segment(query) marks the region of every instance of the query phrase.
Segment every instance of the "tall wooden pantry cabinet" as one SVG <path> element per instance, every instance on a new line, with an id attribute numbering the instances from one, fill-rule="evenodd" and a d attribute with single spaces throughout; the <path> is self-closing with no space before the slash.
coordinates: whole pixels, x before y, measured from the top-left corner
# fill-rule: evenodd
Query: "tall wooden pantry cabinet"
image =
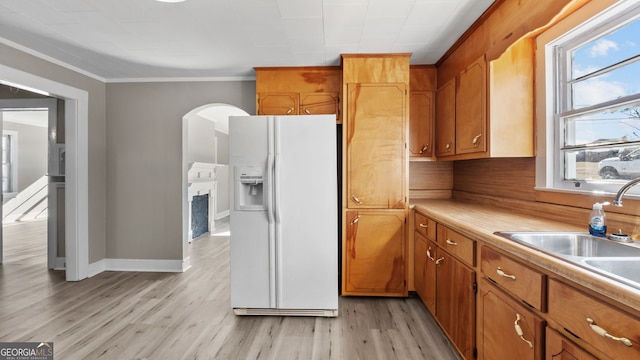
<path id="1" fill-rule="evenodd" d="M 409 101 L 409 54 L 342 55 L 343 83 L 343 196 L 342 295 L 407 296 L 406 271 L 407 246 L 405 238 L 405 231 L 408 208 L 408 159 L 407 152 Z"/>

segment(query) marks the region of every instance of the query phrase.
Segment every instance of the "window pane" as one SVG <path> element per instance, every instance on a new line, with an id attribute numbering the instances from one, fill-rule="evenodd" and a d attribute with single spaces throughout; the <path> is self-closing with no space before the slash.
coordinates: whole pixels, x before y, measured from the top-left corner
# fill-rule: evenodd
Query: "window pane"
<path id="1" fill-rule="evenodd" d="M 606 73 L 590 78 L 572 84 L 573 104 L 573 109 L 578 109 L 598 104 L 604 102 L 631 95 L 640 93 L 640 60 L 619 68 L 616 68 Z M 637 46 L 640 48 L 640 41 Z"/>
<path id="2" fill-rule="evenodd" d="M 583 45 L 572 52 L 573 63 L 572 70 L 572 79 L 578 78 L 630 58 L 636 55 L 640 54 L 640 19 L 636 19 L 623 27 L 615 31 L 593 40 Z"/>
<path id="3" fill-rule="evenodd" d="M 565 152 L 565 180 L 601 181 L 614 183 L 622 180 L 634 178 L 640 176 L 640 147 L 630 147 L 626 148 L 613 148 L 589 150 L 569 151 Z"/>
<path id="4" fill-rule="evenodd" d="M 595 112 L 577 115 L 570 117 L 563 118 L 565 134 L 564 147 L 568 146 L 592 144 L 615 142 L 636 141 L 640 141 L 640 101 Z"/>

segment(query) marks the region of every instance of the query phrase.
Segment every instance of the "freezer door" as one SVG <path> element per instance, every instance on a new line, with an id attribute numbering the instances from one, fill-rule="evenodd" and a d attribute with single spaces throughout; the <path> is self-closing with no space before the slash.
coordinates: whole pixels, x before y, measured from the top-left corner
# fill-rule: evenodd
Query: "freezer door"
<path id="1" fill-rule="evenodd" d="M 312 116 L 284 116 L 275 118 L 275 204 L 277 267 L 277 309 L 338 309 L 338 303 L 337 182 L 336 127 L 334 115 L 316 115 Z"/>
<path id="2" fill-rule="evenodd" d="M 239 199 L 233 195 L 254 196 L 250 194 L 238 194 L 243 191 L 255 191 L 252 187 L 236 183 L 241 178 L 235 173 L 251 167 L 262 167 L 265 175 L 263 191 L 269 191 L 271 181 L 269 177 L 269 150 L 272 145 L 268 138 L 269 119 L 265 117 L 247 117 L 229 117 L 229 140 L 230 180 L 232 185 L 230 211 L 230 272 L 231 304 L 233 308 L 271 308 L 275 307 L 275 244 L 275 227 L 269 220 L 272 216 L 268 209 L 268 204 L 261 210 L 256 210 L 257 207 L 235 206 Z"/>

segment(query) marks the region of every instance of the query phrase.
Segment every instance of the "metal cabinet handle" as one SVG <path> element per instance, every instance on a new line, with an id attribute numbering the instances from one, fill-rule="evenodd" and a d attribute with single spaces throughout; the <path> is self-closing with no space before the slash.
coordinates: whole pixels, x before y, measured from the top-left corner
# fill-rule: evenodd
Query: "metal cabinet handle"
<path id="1" fill-rule="evenodd" d="M 359 200 L 359 198 L 352 194 L 352 196 L 351 197 L 354 202 L 360 205 L 363 203 Z"/>
<path id="2" fill-rule="evenodd" d="M 521 319 L 520 314 L 516 313 L 516 319 L 514 323 L 514 327 L 516 332 L 520 339 L 528 344 L 530 348 L 534 347 L 532 342 L 524 338 L 524 334 L 522 329 L 519 324 L 519 322 Z"/>
<path id="3" fill-rule="evenodd" d="M 311 112 L 306 108 L 304 108 L 304 112 L 307 114 L 311 114 Z"/>
<path id="4" fill-rule="evenodd" d="M 426 224 L 420 223 L 419 226 L 423 228 L 428 228 L 428 224 Z"/>
<path id="5" fill-rule="evenodd" d="M 473 138 L 472 143 L 474 146 L 478 146 L 478 142 L 482 135 L 483 134 L 479 134 L 477 135 Z"/>
<path id="6" fill-rule="evenodd" d="M 448 152 L 451 148 L 451 142 L 447 143 L 445 146 L 445 148 Z"/>
<path id="7" fill-rule="evenodd" d="M 357 217 L 353 219 L 351 223 L 352 225 L 356 224 L 359 220 L 360 219 L 360 215 L 357 216 Z"/>
<path id="8" fill-rule="evenodd" d="M 516 276 L 514 275 L 505 273 L 499 266 L 498 269 L 496 271 L 499 276 L 509 278 L 515 281 L 516 280 Z"/>
<path id="9" fill-rule="evenodd" d="M 601 336 L 608 338 L 615 341 L 618 341 L 629 347 L 633 346 L 632 345 L 632 343 L 628 338 L 622 337 L 617 337 L 610 334 L 604 329 L 601 327 L 595 324 L 595 321 L 591 318 L 587 317 L 586 320 L 589 324 L 590 328 L 596 333 Z"/>
<path id="10" fill-rule="evenodd" d="M 450 240 L 451 239 L 447 239 L 446 242 L 449 245 L 456 246 L 459 244 L 455 242 Z"/>
<path id="11" fill-rule="evenodd" d="M 419 153 L 421 154 L 428 150 L 430 145 L 428 144 L 427 144 L 423 146 Z"/>
<path id="12" fill-rule="evenodd" d="M 435 262 L 434 256 L 433 258 L 431 255 L 431 247 L 429 246 L 426 253 L 427 254 L 427 258 L 430 259 L 430 260 Z"/>
<path id="13" fill-rule="evenodd" d="M 435 259 L 435 264 L 438 265 L 440 265 L 444 259 L 444 257 L 442 257 L 440 258 L 436 260 Z"/>
<path id="14" fill-rule="evenodd" d="M 287 115 L 292 113 L 294 109 L 295 108 L 290 108 L 286 113 Z"/>

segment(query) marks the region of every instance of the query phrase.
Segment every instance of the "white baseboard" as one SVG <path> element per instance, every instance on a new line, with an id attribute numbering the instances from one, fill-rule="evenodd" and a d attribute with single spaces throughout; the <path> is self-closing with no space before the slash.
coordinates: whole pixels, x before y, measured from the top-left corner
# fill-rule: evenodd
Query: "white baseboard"
<path id="1" fill-rule="evenodd" d="M 88 269 L 88 277 L 94 276 L 104 271 L 146 272 L 183 272 L 188 270 L 191 266 L 189 256 L 185 260 L 167 260 L 145 259 L 116 259 L 108 258 L 89 264 Z"/>
<path id="2" fill-rule="evenodd" d="M 217 220 L 218 220 L 227 216 L 229 216 L 230 212 L 229 210 L 224 210 L 226 211 L 219 212 L 215 214 L 214 219 Z"/>

